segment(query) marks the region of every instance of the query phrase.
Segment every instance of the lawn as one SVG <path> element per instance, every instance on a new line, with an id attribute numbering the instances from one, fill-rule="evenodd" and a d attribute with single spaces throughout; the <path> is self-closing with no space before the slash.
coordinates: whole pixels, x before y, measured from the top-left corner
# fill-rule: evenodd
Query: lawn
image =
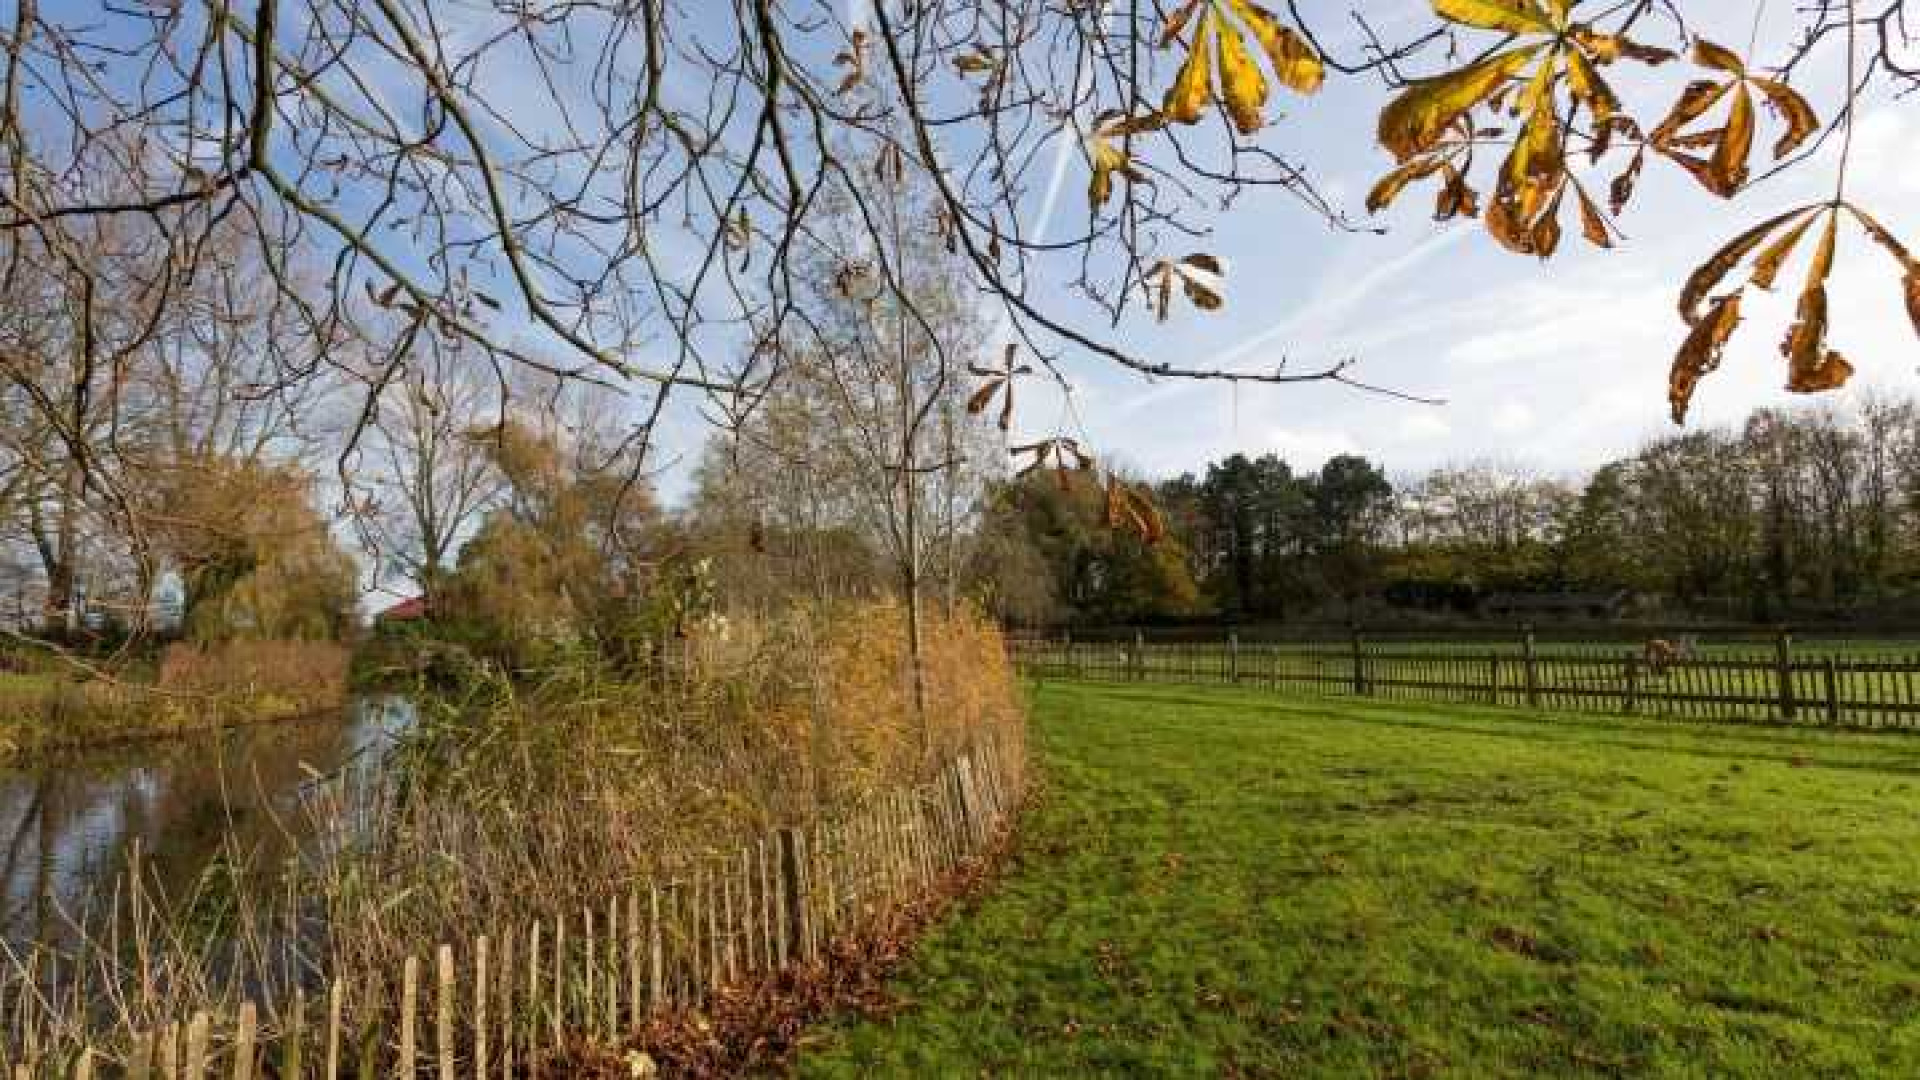
<path id="1" fill-rule="evenodd" d="M 1034 693 L 1035 740 L 1045 784 L 1002 882 L 923 941 L 895 988 L 900 1010 L 885 1019 L 845 1020 L 820 1031 L 799 1063 L 804 1075 L 1730 1076 L 1920 1074 L 1920 739 L 1585 717 L 1538 717 L 1474 707 L 1291 701 L 1239 690 L 1048 684 Z"/>

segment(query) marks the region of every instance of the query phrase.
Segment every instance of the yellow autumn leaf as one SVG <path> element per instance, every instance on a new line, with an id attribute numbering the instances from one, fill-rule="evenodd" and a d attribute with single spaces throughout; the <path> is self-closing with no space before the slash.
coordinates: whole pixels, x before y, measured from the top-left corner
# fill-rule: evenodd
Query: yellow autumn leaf
<path id="1" fill-rule="evenodd" d="M 1266 81 L 1240 34 L 1231 27 L 1221 27 L 1216 34 L 1218 45 L 1218 62 L 1223 101 L 1235 126 L 1242 134 L 1253 134 L 1264 125 L 1263 109 L 1269 92 Z"/>
<path id="2" fill-rule="evenodd" d="M 1195 38 L 1186 60 L 1164 98 L 1162 113 L 1168 120 L 1184 124 L 1197 123 L 1202 116 L 1210 95 L 1211 75 L 1212 36 L 1215 32 L 1215 15 L 1210 7 L 1200 18 L 1195 31 Z"/>
<path id="3" fill-rule="evenodd" d="M 1433 0 L 1433 11 L 1439 16 L 1452 22 L 1481 29 L 1494 30 L 1517 34 L 1554 32 L 1547 13 L 1530 0 Z"/>
<path id="4" fill-rule="evenodd" d="M 1516 107 L 1527 116 L 1524 128 L 1507 161 L 1507 172 L 1517 184 L 1529 177 L 1547 176 L 1565 171 L 1559 122 L 1554 100 L 1555 66 L 1550 62 L 1539 66 Z"/>
<path id="5" fill-rule="evenodd" d="M 1265 53 L 1279 82 L 1297 92 L 1307 94 L 1315 93 L 1325 80 L 1324 64 L 1316 51 L 1299 33 L 1264 8 L 1247 0 L 1230 0 L 1232 11 L 1251 31 Z"/>
<path id="6" fill-rule="evenodd" d="M 1611 88 L 1584 54 L 1578 50 L 1569 50 L 1566 54 L 1566 68 L 1569 87 L 1574 96 L 1587 107 L 1597 131 L 1608 131 L 1613 117 L 1620 111 L 1620 102 Z"/>
<path id="7" fill-rule="evenodd" d="M 1437 77 L 1414 81 L 1380 113 L 1377 140 L 1402 162 L 1429 148 L 1460 115 L 1482 102 L 1512 79 L 1540 51 L 1541 45 L 1535 44 L 1497 53 L 1471 65 Z"/>

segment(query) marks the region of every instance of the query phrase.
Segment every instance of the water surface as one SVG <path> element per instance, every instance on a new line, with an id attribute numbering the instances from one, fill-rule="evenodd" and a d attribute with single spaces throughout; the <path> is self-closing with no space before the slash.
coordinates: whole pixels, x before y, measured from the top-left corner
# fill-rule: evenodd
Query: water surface
<path id="1" fill-rule="evenodd" d="M 105 904 L 125 866 L 126 854 L 137 841 L 146 867 L 171 897 L 183 898 L 218 857 L 228 836 L 263 865 L 290 856 L 310 825 L 298 802 L 318 779 L 383 758 L 416 717 L 403 698 L 364 699 L 335 714 L 209 734 L 57 754 L 0 768 L 0 938 L 16 949 L 36 941 L 60 940 L 76 915 Z"/>

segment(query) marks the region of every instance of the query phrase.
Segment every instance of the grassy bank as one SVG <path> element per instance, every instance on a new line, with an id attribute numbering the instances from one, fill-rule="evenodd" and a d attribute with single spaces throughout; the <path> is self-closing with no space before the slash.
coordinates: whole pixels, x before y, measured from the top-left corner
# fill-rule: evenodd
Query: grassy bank
<path id="1" fill-rule="evenodd" d="M 1659 1075 L 1914 1075 L 1920 1068 L 1920 937 L 1920 740 L 1777 730 L 1749 731 L 1613 718 L 1539 717 L 1464 707 L 1299 703 L 1225 689 L 1048 686 L 1035 693 L 1035 734 L 1047 787 L 1002 887 L 925 941 L 896 990 L 902 1009 L 890 1019 L 849 1022 L 824 1032 L 801 1066 L 811 1076 L 1159 1074 L 1317 1076 Z"/>
<path id="2" fill-rule="evenodd" d="M 110 745 L 199 733 L 246 724 L 298 718 L 342 707 L 346 699 L 347 647 L 329 642 L 262 641 L 232 643 L 206 648 L 176 643 L 152 659 L 122 660 L 96 668 L 38 658 L 16 671 L 0 671 L 0 760 L 46 752 Z"/>

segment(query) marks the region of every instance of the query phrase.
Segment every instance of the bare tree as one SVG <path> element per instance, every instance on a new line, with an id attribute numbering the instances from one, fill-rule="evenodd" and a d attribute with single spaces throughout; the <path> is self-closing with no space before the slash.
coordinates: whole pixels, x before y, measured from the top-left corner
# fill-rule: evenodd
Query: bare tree
<path id="1" fill-rule="evenodd" d="M 503 481 L 486 447 L 487 431 L 497 425 L 497 394 L 472 369 L 437 343 L 427 339 L 395 381 L 373 423 L 376 435 L 366 450 L 372 472 L 370 505 L 355 519 L 375 564 L 376 584 L 385 569 L 397 571 L 431 606 L 444 574 L 451 569 L 459 545 L 502 491 Z"/>

